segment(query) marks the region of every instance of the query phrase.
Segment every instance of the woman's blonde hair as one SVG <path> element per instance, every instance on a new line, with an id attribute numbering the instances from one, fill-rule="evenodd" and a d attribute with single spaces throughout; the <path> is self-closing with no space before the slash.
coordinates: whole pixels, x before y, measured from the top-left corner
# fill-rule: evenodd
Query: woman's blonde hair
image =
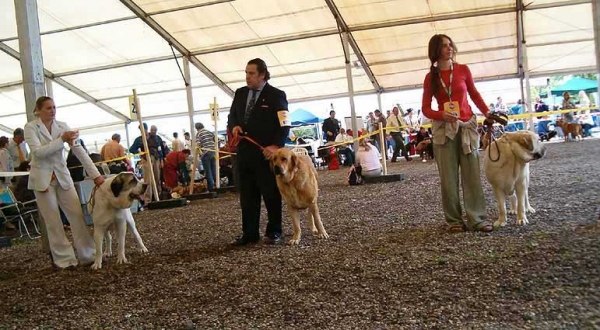
<path id="1" fill-rule="evenodd" d="M 359 140 L 359 147 L 365 147 L 363 148 L 367 151 L 371 151 L 369 150 L 371 149 L 367 140 L 367 138 L 362 138 L 364 139 Z"/>
<path id="2" fill-rule="evenodd" d="M 35 117 L 38 117 L 39 115 L 38 111 L 42 108 L 43 104 L 47 101 L 52 101 L 54 100 L 50 97 L 46 96 L 41 96 L 36 100 L 35 107 L 33 112 Z"/>

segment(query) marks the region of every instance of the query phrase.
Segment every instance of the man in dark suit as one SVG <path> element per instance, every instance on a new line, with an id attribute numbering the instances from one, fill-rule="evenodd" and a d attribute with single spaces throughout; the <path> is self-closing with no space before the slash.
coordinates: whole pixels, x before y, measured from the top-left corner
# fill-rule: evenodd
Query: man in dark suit
<path id="1" fill-rule="evenodd" d="M 261 148 L 245 139 L 241 139 L 237 149 L 237 169 L 239 177 L 240 201 L 242 212 L 242 225 L 243 235 L 237 238 L 233 245 L 241 246 L 258 242 L 260 238 L 259 230 L 261 201 L 261 195 L 264 200 L 268 215 L 268 222 L 265 235 L 265 243 L 274 244 L 281 241 L 282 231 L 282 199 L 277 186 L 275 176 L 271 171 L 268 160 L 279 148 L 283 147 L 291 126 L 288 109 L 288 103 L 284 92 L 268 84 L 270 74 L 264 61 L 258 58 L 249 61 L 246 67 L 246 78 L 247 86 L 237 89 L 230 110 L 228 118 L 228 128 L 236 138 L 242 136 L 247 136 L 260 144 Z"/>
<path id="2" fill-rule="evenodd" d="M 339 122 L 335 117 L 335 111 L 331 109 L 330 113 L 330 117 L 324 120 L 322 125 L 322 129 L 325 135 L 326 141 L 329 142 L 334 142 L 336 137 L 339 133 L 340 128 L 340 124 Z"/>

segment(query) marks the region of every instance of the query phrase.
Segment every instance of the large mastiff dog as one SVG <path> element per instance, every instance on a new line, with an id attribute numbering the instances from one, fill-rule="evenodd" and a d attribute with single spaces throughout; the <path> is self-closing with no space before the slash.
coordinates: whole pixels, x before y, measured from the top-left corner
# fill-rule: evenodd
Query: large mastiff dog
<path id="1" fill-rule="evenodd" d="M 543 157 L 546 152 L 546 148 L 538 139 L 537 135 L 528 130 L 505 134 L 495 142 L 491 143 L 484 151 L 484 168 L 486 176 L 491 185 L 498 204 L 499 217 L 493 226 L 506 226 L 506 197 L 510 198 L 511 209 L 508 213 L 517 214 L 516 225 L 524 225 L 528 223 L 526 212 L 534 213 L 536 211 L 530 206 L 528 197 L 529 177 L 529 162 Z"/>
<path id="2" fill-rule="evenodd" d="M 131 229 L 139 248 L 141 252 L 148 252 L 136 228 L 134 220 L 130 210 L 131 205 L 134 199 L 140 199 L 140 197 L 145 191 L 148 185 L 138 180 L 136 176 L 130 172 L 123 172 L 115 176 L 108 178 L 93 194 L 92 200 L 89 207 L 93 218 L 94 226 L 94 237 L 96 249 L 95 261 L 91 269 L 99 269 L 102 267 L 103 247 L 103 243 L 106 233 L 107 245 L 107 256 L 112 256 L 112 238 L 108 230 L 112 228 L 116 230 L 118 246 L 117 249 L 117 264 L 126 263 L 125 250 L 125 240 L 127 225 Z"/>

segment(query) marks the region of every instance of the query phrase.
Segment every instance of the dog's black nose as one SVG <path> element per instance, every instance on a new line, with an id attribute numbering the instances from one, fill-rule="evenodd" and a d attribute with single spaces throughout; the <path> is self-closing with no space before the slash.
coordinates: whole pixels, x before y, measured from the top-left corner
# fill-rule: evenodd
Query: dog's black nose
<path id="1" fill-rule="evenodd" d="M 281 175 L 282 173 L 281 168 L 279 166 L 275 165 L 273 168 L 274 174 L 277 175 Z"/>

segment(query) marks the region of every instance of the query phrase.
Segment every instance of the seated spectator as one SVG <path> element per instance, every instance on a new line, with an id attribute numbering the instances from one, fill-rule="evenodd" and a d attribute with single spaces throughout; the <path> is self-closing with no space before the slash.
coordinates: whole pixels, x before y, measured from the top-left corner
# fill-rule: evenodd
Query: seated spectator
<path id="1" fill-rule="evenodd" d="M 417 147 L 423 142 L 427 145 L 422 148 L 417 148 L 421 150 L 420 155 L 422 160 L 425 161 L 425 152 L 432 158 L 430 159 L 434 159 L 433 146 L 429 132 L 423 127 L 421 127 L 417 133 L 416 137 Z"/>
<path id="2" fill-rule="evenodd" d="M 584 137 L 587 137 L 592 136 L 591 131 L 592 127 L 594 127 L 594 121 L 591 115 L 588 110 L 584 110 L 580 116 L 579 121 L 582 127 Z"/>
<path id="3" fill-rule="evenodd" d="M 380 161 L 381 155 L 375 146 L 370 143 L 365 140 L 367 139 L 361 139 L 359 142 L 359 146 L 358 150 L 356 154 L 356 160 L 357 164 L 361 167 L 361 175 L 365 177 L 371 177 L 380 176 L 382 173 L 382 167 Z"/>
<path id="4" fill-rule="evenodd" d="M 346 158 L 345 166 L 350 166 L 354 164 L 354 152 L 350 146 L 352 143 L 352 137 L 346 134 L 345 129 L 341 128 L 339 133 L 335 139 L 335 143 L 345 143 L 345 144 L 337 146 L 338 151 L 338 155 L 344 155 Z"/>

